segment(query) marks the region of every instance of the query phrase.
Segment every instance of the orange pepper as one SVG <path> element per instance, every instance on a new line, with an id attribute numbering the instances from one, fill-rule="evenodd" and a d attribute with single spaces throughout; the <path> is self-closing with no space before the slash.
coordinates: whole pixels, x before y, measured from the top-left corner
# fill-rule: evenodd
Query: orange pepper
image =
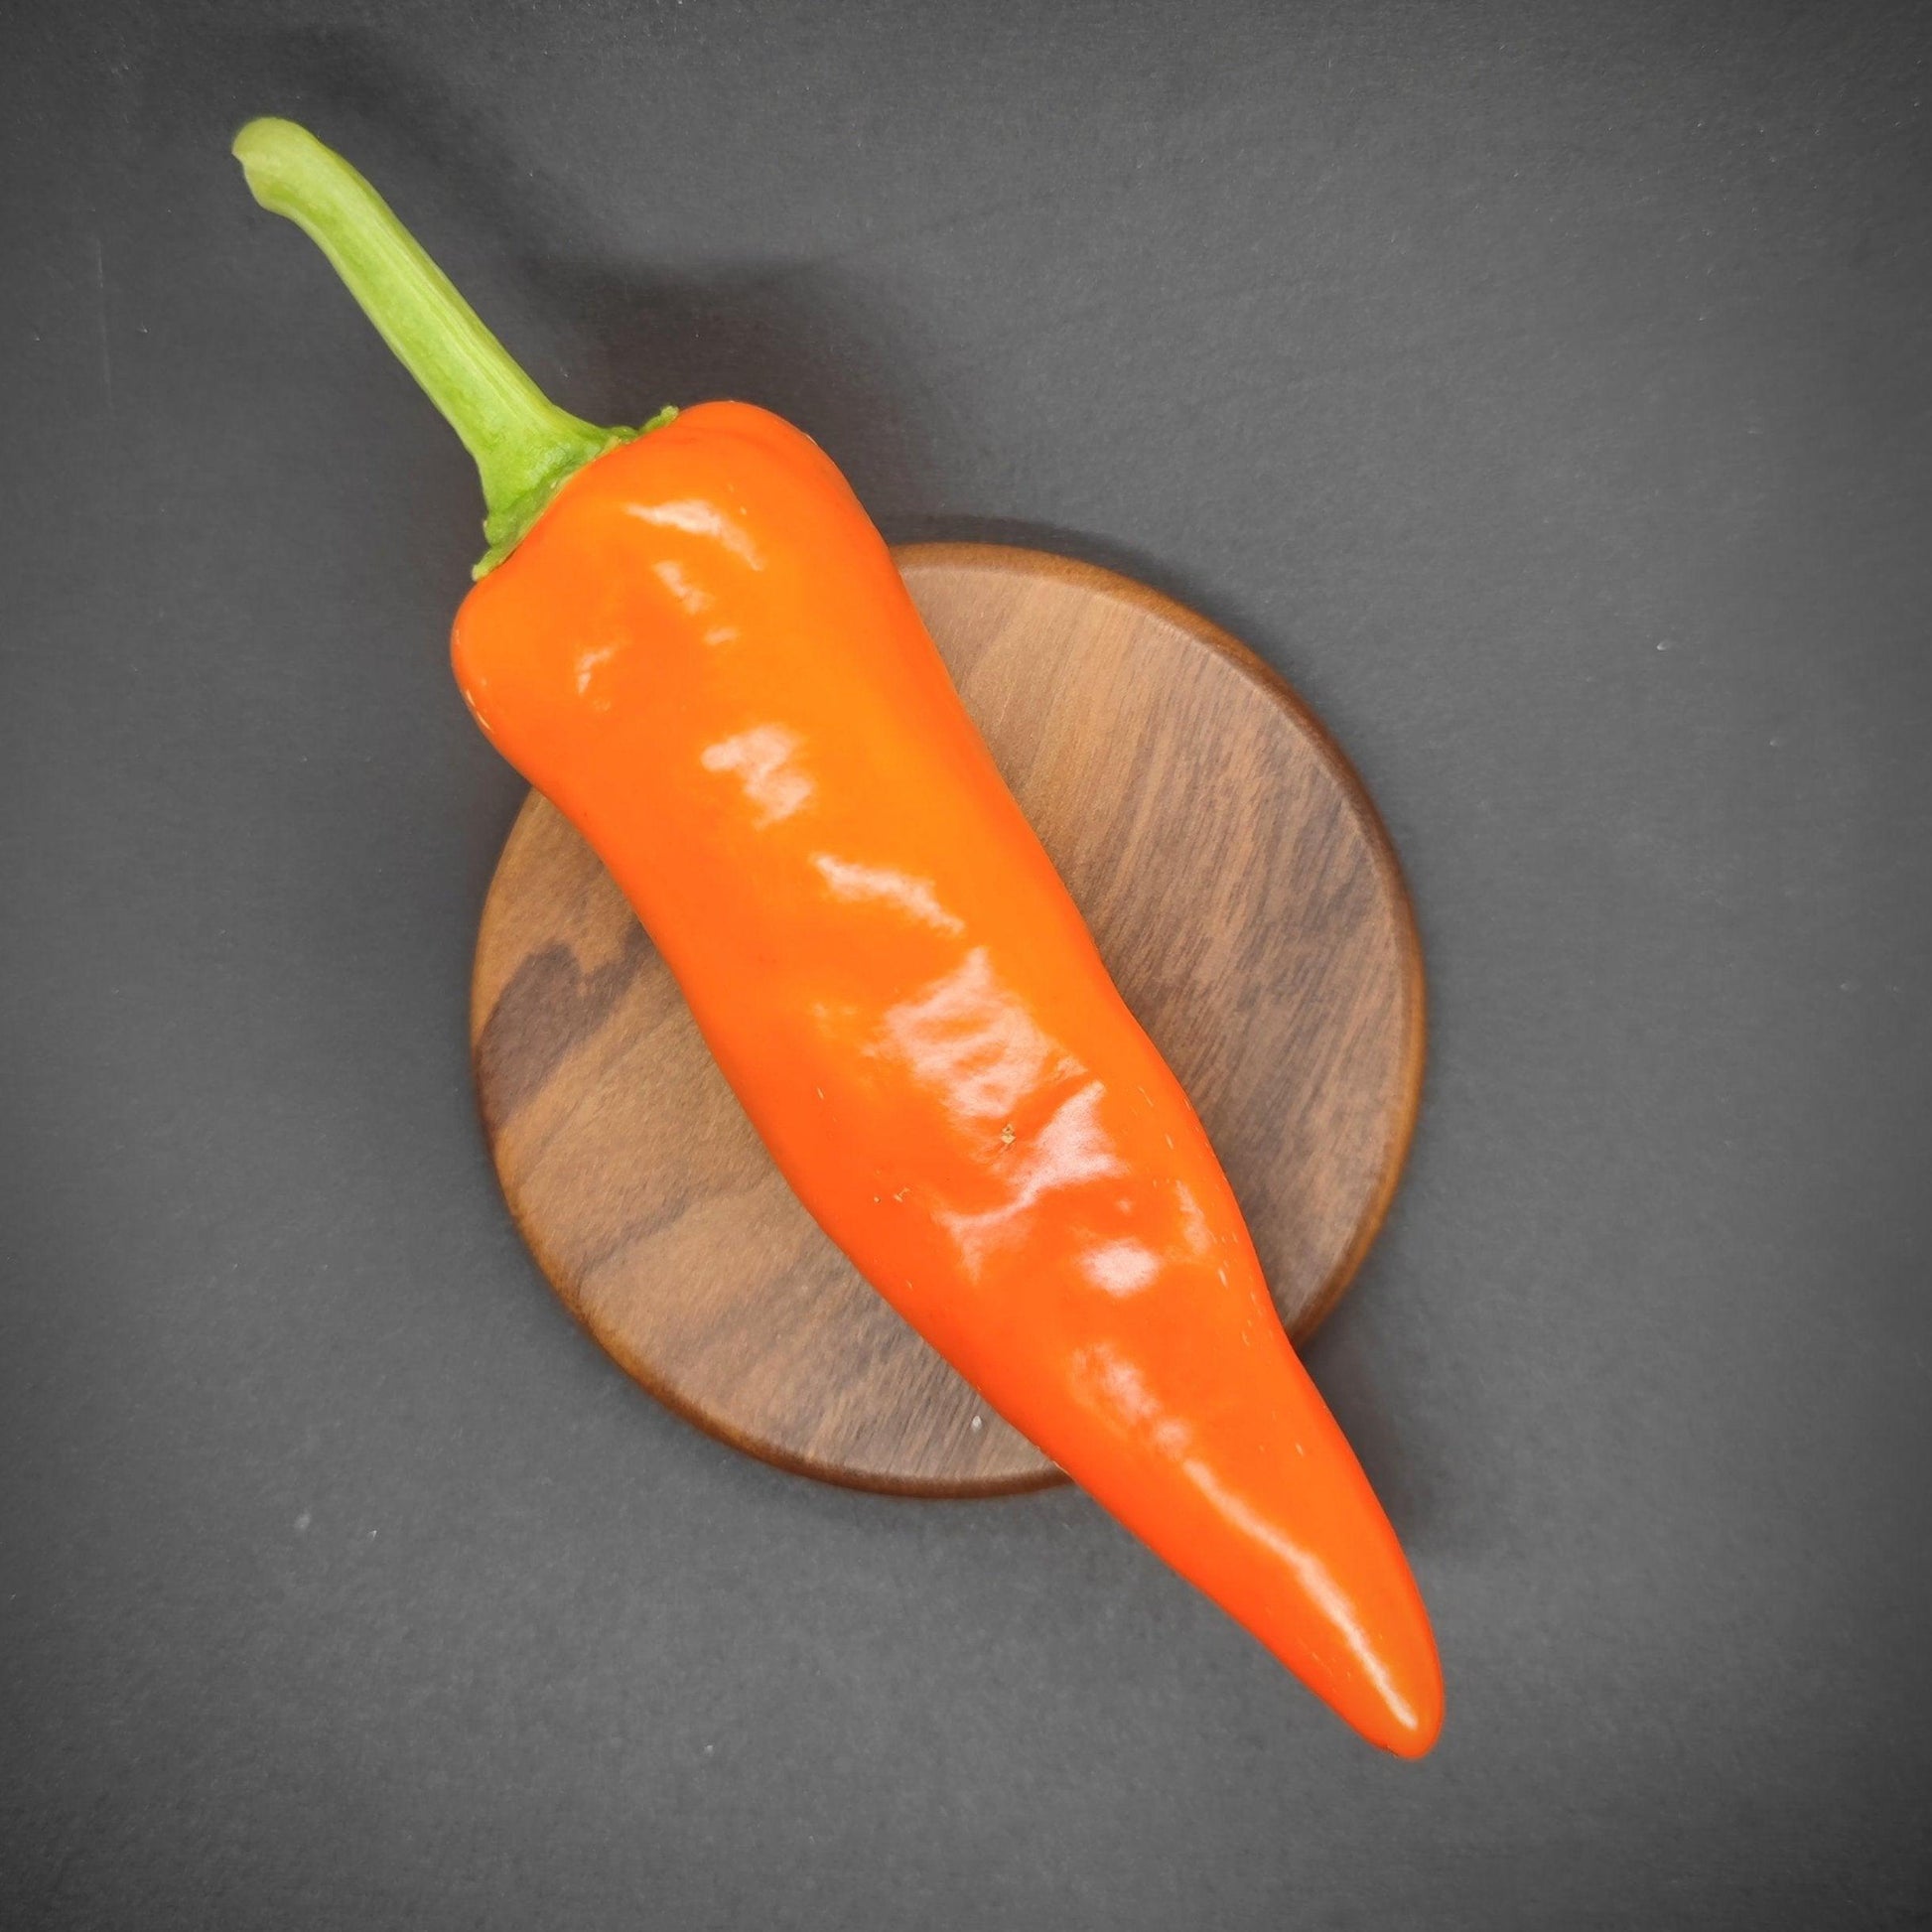
<path id="1" fill-rule="evenodd" d="M 633 435 L 596 430 L 544 403 L 357 175 L 290 123 L 256 122 L 236 142 L 258 199 L 304 223 L 480 457 L 495 548 L 456 619 L 453 661 L 463 694 L 490 741 L 577 825 L 628 897 L 681 986 L 705 1038 L 788 1183 L 859 1270 L 991 1403 L 1134 1533 L 1234 1616 L 1366 1737 L 1404 1756 L 1427 1751 L 1441 1726 L 1442 1678 L 1426 1611 L 1387 1516 L 1282 1329 L 1236 1201 L 1185 1094 L 1115 989 L 1077 911 L 969 719 L 882 539 L 834 464 L 798 429 L 742 402 L 704 403 Z"/>

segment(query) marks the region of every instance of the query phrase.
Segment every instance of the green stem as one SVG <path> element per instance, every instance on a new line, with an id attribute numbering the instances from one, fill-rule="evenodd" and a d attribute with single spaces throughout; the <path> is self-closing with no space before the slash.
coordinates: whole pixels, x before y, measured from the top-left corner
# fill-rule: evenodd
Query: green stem
<path id="1" fill-rule="evenodd" d="M 510 552 L 564 482 L 584 465 L 640 432 L 596 427 L 549 402 L 357 171 L 301 127 L 287 120 L 263 117 L 243 126 L 232 148 L 260 205 L 293 220 L 321 247 L 375 327 L 456 431 L 478 464 L 485 499 L 484 532 L 491 548 L 474 572 L 479 578 Z"/>

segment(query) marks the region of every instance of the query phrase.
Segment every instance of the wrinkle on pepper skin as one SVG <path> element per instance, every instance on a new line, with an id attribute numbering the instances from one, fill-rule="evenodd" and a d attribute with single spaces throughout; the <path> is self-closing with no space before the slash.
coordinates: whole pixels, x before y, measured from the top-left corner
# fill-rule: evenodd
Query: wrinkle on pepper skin
<path id="1" fill-rule="evenodd" d="M 1124 1297 L 1139 1293 L 1158 1278 L 1163 1266 L 1161 1256 L 1140 1241 L 1129 1238 L 1102 1243 L 1087 1250 L 1081 1258 L 1081 1270 L 1086 1277 L 1104 1292 L 1115 1297 Z"/>
<path id="2" fill-rule="evenodd" d="M 965 932 L 965 922 L 939 902 L 932 882 L 887 867 L 872 866 L 842 859 L 827 853 L 816 853 L 811 862 L 824 881 L 831 897 L 845 901 L 881 903 L 942 933 L 957 937 Z"/>
<path id="3" fill-rule="evenodd" d="M 971 947 L 955 968 L 889 1008 L 881 1019 L 876 1051 L 900 1061 L 914 1080 L 934 1096 L 953 1120 L 963 1123 L 1004 1122 L 1027 1095 L 1037 1092 L 1053 1078 L 1073 1076 L 1085 1070 L 1041 1029 L 1026 1002 L 999 980 L 988 946 Z"/>
<path id="4" fill-rule="evenodd" d="M 810 801 L 817 786 L 795 761 L 803 743 L 798 734 L 779 724 L 764 724 L 704 747 L 698 761 L 705 771 L 736 774 L 746 796 L 755 808 L 754 827 L 759 830 L 792 816 Z"/>
<path id="5" fill-rule="evenodd" d="M 994 1205 L 963 1211 L 937 1206 L 933 1216 L 952 1238 L 969 1275 L 977 1280 L 995 1252 L 1027 1243 L 1035 1232 L 1035 1210 L 1058 1193 L 1129 1171 L 1099 1117 L 1106 1090 L 1102 1082 L 1093 1079 L 1060 1101 L 1007 1171 L 996 1171 L 1003 1190 Z"/>
<path id="6" fill-rule="evenodd" d="M 667 501 L 630 501 L 623 505 L 626 514 L 642 522 L 713 541 L 755 570 L 763 568 L 763 559 L 756 543 L 737 521 L 724 513 L 717 504 L 701 497 L 689 497 Z"/>
<path id="7" fill-rule="evenodd" d="M 690 615 L 699 616 L 715 607 L 717 597 L 694 582 L 685 566 L 676 559 L 661 559 L 652 566 L 652 573 L 665 587 L 683 610 Z"/>

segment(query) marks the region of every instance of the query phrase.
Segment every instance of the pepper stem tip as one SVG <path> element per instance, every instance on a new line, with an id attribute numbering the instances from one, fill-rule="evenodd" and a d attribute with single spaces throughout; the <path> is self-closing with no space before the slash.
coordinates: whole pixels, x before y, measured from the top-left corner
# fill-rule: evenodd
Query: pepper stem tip
<path id="1" fill-rule="evenodd" d="M 481 577 L 515 546 L 562 484 L 586 464 L 639 432 L 592 425 L 549 402 L 357 170 L 299 124 L 277 117 L 259 117 L 240 128 L 231 148 L 259 205 L 298 223 L 322 249 L 371 322 L 465 443 L 478 465 L 485 499 L 484 532 L 490 548 L 474 573 Z"/>

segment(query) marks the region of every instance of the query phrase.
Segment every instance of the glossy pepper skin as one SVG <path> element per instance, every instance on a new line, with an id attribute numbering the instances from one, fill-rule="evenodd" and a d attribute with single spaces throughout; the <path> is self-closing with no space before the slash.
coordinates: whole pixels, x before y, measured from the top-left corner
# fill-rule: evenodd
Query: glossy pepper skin
<path id="1" fill-rule="evenodd" d="M 722 401 L 695 407 L 579 467 L 461 607 L 452 644 L 459 687 L 491 743 L 570 818 L 614 875 L 678 980 L 707 1042 L 789 1184 L 865 1277 L 998 1409 L 1136 1535 L 1225 1608 L 1366 1737 L 1403 1756 L 1428 1750 L 1442 1722 L 1441 1674 L 1425 1608 L 1395 1536 L 1362 1471 L 1284 1333 L 1232 1192 L 1183 1091 L 1115 989 L 1083 922 L 969 719 L 883 541 L 833 463 L 808 437 L 762 409 Z"/>

